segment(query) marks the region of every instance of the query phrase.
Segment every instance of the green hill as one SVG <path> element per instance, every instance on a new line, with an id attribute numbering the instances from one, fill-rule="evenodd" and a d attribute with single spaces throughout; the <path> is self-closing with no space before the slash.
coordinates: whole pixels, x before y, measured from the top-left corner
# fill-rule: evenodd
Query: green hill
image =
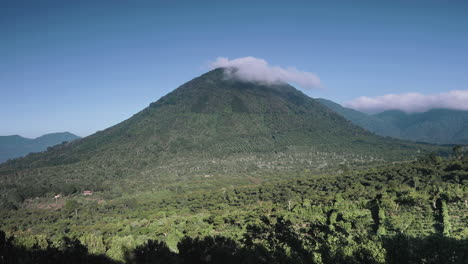
<path id="1" fill-rule="evenodd" d="M 0 163 L 10 159 L 21 157 L 31 153 L 45 151 L 49 147 L 59 144 L 65 141 L 72 141 L 81 137 L 79 137 L 69 132 L 63 132 L 61 133 L 50 133 L 34 139 L 25 138 L 18 135 L 6 136 L 0 136 Z"/>
<path id="2" fill-rule="evenodd" d="M 3 188 L 16 191 L 24 197 L 42 196 L 48 193 L 70 193 L 85 189 L 102 190 L 113 190 L 115 195 L 142 190 L 166 190 L 171 186 L 175 188 L 211 188 L 228 184 L 244 184 L 252 181 L 247 175 L 258 174 L 259 178 L 274 177 L 275 172 L 299 173 L 305 170 L 318 172 L 339 166 L 363 166 L 377 162 L 411 159 L 425 151 L 440 151 L 441 147 L 411 143 L 379 137 L 351 123 L 313 99 L 287 84 L 265 85 L 228 79 L 224 75 L 223 69 L 216 69 L 186 83 L 124 122 L 85 138 L 57 146 L 44 153 L 34 154 L 2 164 L 0 168 L 0 174 L 5 183 Z M 216 181 L 204 180 L 212 176 Z"/>
<path id="3" fill-rule="evenodd" d="M 409 114 L 399 111 L 386 111 L 375 115 L 375 117 L 398 128 L 400 132 L 399 138 L 418 141 L 442 144 L 468 144 L 468 111 L 441 109 L 433 109 L 426 112 Z"/>
<path id="4" fill-rule="evenodd" d="M 468 111 L 453 110 L 445 109 L 434 109 L 421 113 L 407 113 L 397 110 L 391 110 L 372 115 L 364 113 L 348 108 L 346 108 L 329 100 L 323 99 L 318 99 L 321 103 L 353 123 L 367 130 L 382 136 L 387 136 L 407 140 L 425 142 L 439 144 L 468 144 Z"/>
<path id="5" fill-rule="evenodd" d="M 438 263 L 442 259 L 463 260 L 466 238 L 466 199 L 467 163 L 461 148 L 453 158 L 442 158 L 428 152 L 448 152 L 448 147 L 415 143 L 378 136 L 359 127 L 287 84 L 265 85 L 226 78 L 222 69 L 216 69 L 186 83 L 124 122 L 85 138 L 56 146 L 43 153 L 33 154 L 0 165 L 0 226 L 6 233 L 0 232 L 0 257 L 11 262 L 60 263 L 69 259 L 77 263 L 230 263 L 403 263 L 426 259 L 430 263 Z"/>
<path id="6" fill-rule="evenodd" d="M 359 126 L 378 135 L 399 138 L 400 134 L 400 130 L 392 124 L 373 115 L 368 114 L 352 109 L 344 107 L 332 101 L 320 98 L 318 101 L 330 109 L 334 111 L 353 123 L 354 124 Z"/>

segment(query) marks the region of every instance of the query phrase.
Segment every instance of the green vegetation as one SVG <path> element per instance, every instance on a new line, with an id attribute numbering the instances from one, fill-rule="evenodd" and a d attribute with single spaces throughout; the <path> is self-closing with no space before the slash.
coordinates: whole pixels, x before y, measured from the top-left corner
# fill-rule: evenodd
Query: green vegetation
<path id="1" fill-rule="evenodd" d="M 80 138 L 75 135 L 68 132 L 64 132 L 62 133 L 55 133 L 47 134 L 37 138 L 33 139 L 25 138 L 17 135 L 9 136 L 0 136 L 0 163 L 1 163 L 10 159 L 21 157 L 34 152 L 39 152 L 47 150 L 47 148 L 66 142 L 72 141 Z"/>
<path id="2" fill-rule="evenodd" d="M 45 153 L 29 155 L 0 165 L 0 230 L 0 259 L 13 263 L 154 263 L 418 263 L 422 260 L 426 263 L 461 263 L 465 260 L 468 236 L 467 203 L 468 162 L 463 149 L 409 142 L 377 136 L 358 127 L 287 84 L 265 86 L 225 78 L 220 68 L 188 82 L 124 122 L 88 137 L 51 148 Z"/>
<path id="3" fill-rule="evenodd" d="M 226 79 L 221 68 L 203 75 L 183 85 L 124 122 L 85 138 L 51 148 L 45 153 L 30 154 L 24 158 L 12 160 L 0 165 L 0 175 L 3 184 L 0 189 L 3 193 L 15 193 L 26 199 L 41 197 L 52 197 L 57 194 L 70 195 L 84 190 L 105 191 L 115 197 L 142 191 L 184 191 L 196 188 L 210 189 L 216 186 L 247 184 L 254 178 L 268 181 L 286 175 L 299 175 L 305 171 L 324 173 L 341 166 L 345 169 L 359 168 L 391 161 L 409 160 L 428 152 L 450 152 L 451 148 L 424 144 L 419 144 L 376 136 L 354 125 L 294 88 L 286 84 L 264 85 Z M 3 204 L 10 202 L 17 206 L 14 201 L 6 200 Z"/>
<path id="4" fill-rule="evenodd" d="M 331 101 L 324 99 L 318 99 L 319 102 L 331 109 L 356 125 L 382 136 L 386 136 L 408 140 L 441 144 L 468 144 L 468 131 L 466 125 L 468 121 L 468 111 L 443 109 L 434 109 L 426 112 L 409 114 L 396 110 L 387 111 L 377 114 L 368 114 L 344 107 Z"/>
<path id="5" fill-rule="evenodd" d="M 3 212 L 0 221 L 3 230 L 15 237 L 7 254 L 22 254 L 29 249 L 39 255 L 51 250 L 59 250 L 65 236 L 77 246 L 85 248 L 91 258 L 105 255 L 113 261 L 125 261 L 131 263 L 147 263 L 152 258 L 164 259 L 170 263 L 194 263 L 187 261 L 195 256 L 203 263 L 217 263 L 231 259 L 232 263 L 246 262 L 277 263 L 419 263 L 424 259 L 428 263 L 465 263 L 468 244 L 468 189 L 468 158 L 435 159 L 430 156 L 414 162 L 399 163 L 361 171 L 351 171 L 346 174 L 332 175 L 321 175 L 307 174 L 297 178 L 258 185 L 232 186 L 209 191 L 203 190 L 180 193 L 138 193 L 113 199 L 106 198 L 106 192 L 97 193 L 89 198 L 78 194 L 64 197 L 63 206 L 47 208 L 44 204 L 56 202 L 42 199 L 25 202 L 20 210 Z"/>

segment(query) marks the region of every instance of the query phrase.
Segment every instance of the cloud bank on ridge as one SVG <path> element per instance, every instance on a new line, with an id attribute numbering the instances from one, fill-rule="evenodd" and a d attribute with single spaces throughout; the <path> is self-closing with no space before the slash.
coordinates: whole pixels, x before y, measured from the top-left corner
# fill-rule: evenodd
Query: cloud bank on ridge
<path id="1" fill-rule="evenodd" d="M 366 112 L 379 112 L 387 110 L 401 110 L 408 113 L 415 112 L 424 112 L 431 109 L 440 108 L 460 110 L 468 110 L 468 90 L 453 90 L 445 93 L 431 94 L 426 95 L 419 93 L 389 94 L 375 97 L 369 97 L 363 96 L 348 102 L 344 103 L 344 106 Z"/>
<path id="2" fill-rule="evenodd" d="M 308 89 L 318 88 L 321 87 L 320 79 L 315 73 L 300 71 L 293 67 L 284 68 L 270 65 L 266 60 L 253 57 L 246 57 L 230 60 L 227 58 L 219 57 L 209 65 L 213 68 L 226 68 L 226 74 L 231 77 L 246 81 L 253 81 L 267 84 L 288 83 L 293 83 L 303 88 Z"/>

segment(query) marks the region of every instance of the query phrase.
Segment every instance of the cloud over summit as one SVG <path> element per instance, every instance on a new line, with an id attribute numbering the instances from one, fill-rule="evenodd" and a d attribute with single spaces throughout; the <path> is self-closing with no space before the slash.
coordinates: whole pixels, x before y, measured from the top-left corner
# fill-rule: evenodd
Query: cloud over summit
<path id="1" fill-rule="evenodd" d="M 431 109 L 440 108 L 460 110 L 468 110 L 468 90 L 453 90 L 445 93 L 433 94 L 408 93 L 400 94 L 390 94 L 374 97 L 368 97 L 364 96 L 345 103 L 344 106 L 366 112 L 378 112 L 388 110 L 401 110 L 407 112 L 424 112 Z"/>
<path id="2" fill-rule="evenodd" d="M 226 73 L 231 77 L 246 81 L 251 81 L 269 84 L 284 83 L 293 83 L 298 85 L 303 88 L 309 89 L 321 87 L 320 79 L 315 73 L 300 71 L 293 67 L 284 68 L 270 65 L 266 60 L 253 57 L 246 57 L 229 60 L 228 58 L 218 57 L 215 61 L 211 63 L 211 68 L 227 68 Z"/>

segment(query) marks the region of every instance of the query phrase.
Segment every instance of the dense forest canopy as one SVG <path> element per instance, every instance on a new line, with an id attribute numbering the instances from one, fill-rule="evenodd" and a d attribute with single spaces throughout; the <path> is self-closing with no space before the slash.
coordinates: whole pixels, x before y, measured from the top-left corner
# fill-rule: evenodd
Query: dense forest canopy
<path id="1" fill-rule="evenodd" d="M 147 192 L 107 200 L 105 192 L 90 197 L 75 194 L 61 198 L 58 202 L 61 206 L 53 206 L 57 202 L 40 199 L 27 201 L 21 210 L 2 213 L 1 226 L 8 235 L 4 238 L 2 253 L 6 258 L 44 262 L 53 254 L 58 260 L 75 255 L 77 263 L 90 263 L 94 261 L 146 263 L 156 260 L 168 263 L 359 263 L 466 263 L 468 243 L 468 158 L 460 154 L 451 158 L 441 158 L 435 155 L 430 155 L 413 162 L 398 163 L 360 171 L 343 169 L 340 174 L 330 175 L 305 174 L 294 179 L 282 180 L 264 184 L 240 186 L 227 186 L 216 191 L 199 190 L 181 193 L 171 192 L 163 196 L 157 193 Z"/>

